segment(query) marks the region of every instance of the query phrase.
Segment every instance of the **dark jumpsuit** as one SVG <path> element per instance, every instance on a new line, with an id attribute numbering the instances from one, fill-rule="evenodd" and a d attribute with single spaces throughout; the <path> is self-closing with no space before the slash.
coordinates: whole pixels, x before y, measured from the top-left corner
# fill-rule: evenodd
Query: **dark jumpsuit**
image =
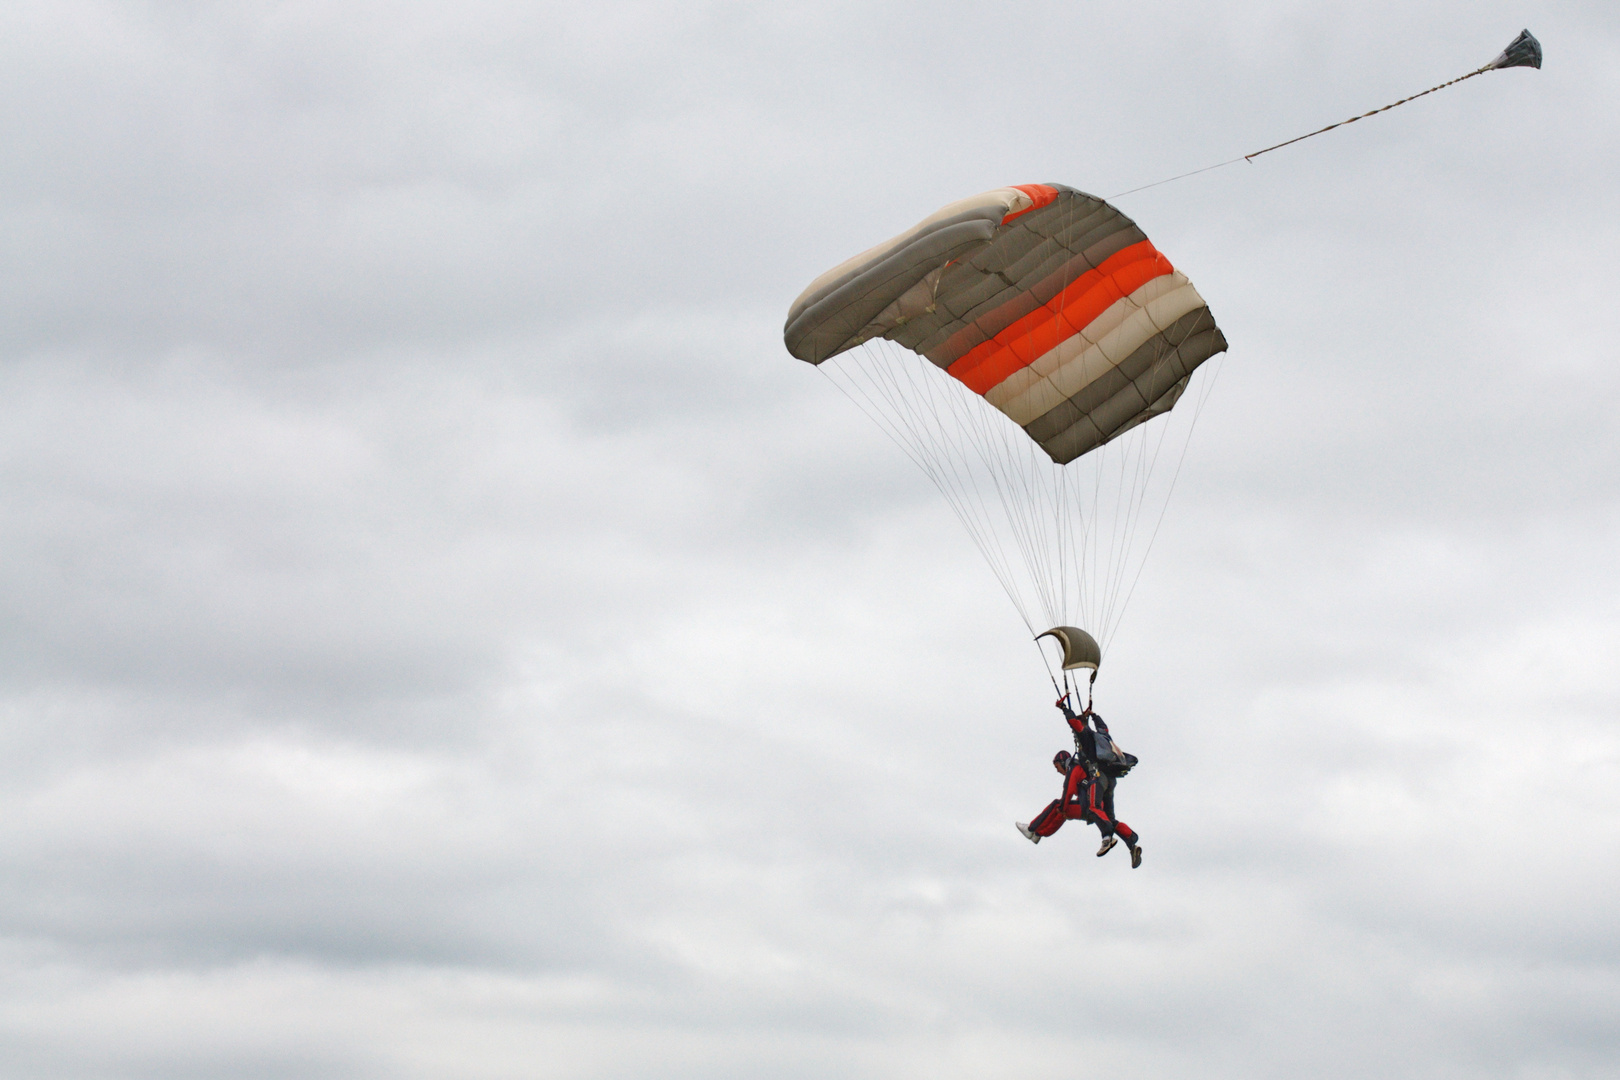
<path id="1" fill-rule="evenodd" d="M 1113 808 L 1114 778 L 1102 773 L 1096 764 L 1095 733 L 1087 723 L 1088 718 L 1095 722 L 1097 729 L 1106 735 L 1109 730 L 1101 717 L 1089 712 L 1077 715 L 1061 700 L 1059 704 L 1074 735 L 1079 754 L 1070 759 L 1070 767 L 1065 776 L 1062 798 L 1049 804 L 1029 825 L 1030 830 L 1043 837 L 1053 835 L 1067 819 L 1082 819 L 1096 824 L 1103 838 L 1115 833 L 1131 848 L 1137 845 L 1139 837 L 1129 826 L 1115 817 Z"/>

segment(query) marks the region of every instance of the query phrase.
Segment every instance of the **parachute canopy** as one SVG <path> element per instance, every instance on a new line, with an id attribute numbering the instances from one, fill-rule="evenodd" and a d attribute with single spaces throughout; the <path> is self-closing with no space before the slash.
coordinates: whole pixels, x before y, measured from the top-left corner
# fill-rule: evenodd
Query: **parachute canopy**
<path id="1" fill-rule="evenodd" d="M 874 338 L 887 338 L 927 358 L 1015 422 L 1058 464 L 1065 464 L 1175 406 L 1196 367 L 1228 346 L 1199 293 L 1130 219 L 1101 199 L 1061 185 L 1029 184 L 998 189 L 948 205 L 907 231 L 831 269 L 812 282 L 791 307 L 783 336 L 791 354 L 814 365 Z"/>
<path id="2" fill-rule="evenodd" d="M 1064 651 L 1063 656 L 1062 670 L 1090 669 L 1096 671 L 1100 668 L 1101 651 L 1097 641 L 1087 632 L 1071 626 L 1057 626 L 1037 636 L 1036 640 L 1051 636 L 1060 643 Z"/>

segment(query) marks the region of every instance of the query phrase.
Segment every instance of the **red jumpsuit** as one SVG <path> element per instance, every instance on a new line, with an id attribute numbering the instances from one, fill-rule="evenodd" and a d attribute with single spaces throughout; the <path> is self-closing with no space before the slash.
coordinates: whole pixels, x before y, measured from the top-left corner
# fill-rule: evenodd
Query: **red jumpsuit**
<path id="1" fill-rule="evenodd" d="M 1096 824 L 1104 838 L 1116 833 L 1131 848 L 1137 847 L 1139 836 L 1130 827 L 1116 818 L 1113 809 L 1114 778 L 1100 772 L 1095 765 L 1095 734 L 1087 724 L 1088 717 L 1094 717 L 1099 728 L 1106 734 L 1107 729 L 1100 718 L 1088 712 L 1077 716 L 1061 700 L 1060 704 L 1082 754 L 1070 758 L 1061 798 L 1050 803 L 1029 825 L 1031 831 L 1042 837 L 1052 836 L 1068 819 L 1081 819 Z"/>

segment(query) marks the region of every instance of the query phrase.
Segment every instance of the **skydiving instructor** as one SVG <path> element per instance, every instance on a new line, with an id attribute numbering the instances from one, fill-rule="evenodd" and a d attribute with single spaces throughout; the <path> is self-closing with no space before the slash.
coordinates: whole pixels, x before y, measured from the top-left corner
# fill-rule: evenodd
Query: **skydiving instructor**
<path id="1" fill-rule="evenodd" d="M 1135 757 L 1120 750 L 1110 737 L 1108 727 L 1102 718 L 1088 707 L 1078 715 L 1071 709 L 1066 694 L 1055 703 L 1064 715 L 1074 737 L 1076 754 L 1061 750 L 1053 759 L 1054 768 L 1065 777 L 1061 797 L 1053 801 L 1029 823 L 1016 822 L 1020 832 L 1033 843 L 1052 835 L 1070 818 L 1094 823 L 1103 837 L 1097 856 L 1106 855 L 1120 840 L 1124 840 L 1130 852 L 1132 869 L 1141 866 L 1142 854 L 1139 835 L 1126 824 L 1115 817 L 1113 804 L 1115 782 L 1138 762 Z"/>

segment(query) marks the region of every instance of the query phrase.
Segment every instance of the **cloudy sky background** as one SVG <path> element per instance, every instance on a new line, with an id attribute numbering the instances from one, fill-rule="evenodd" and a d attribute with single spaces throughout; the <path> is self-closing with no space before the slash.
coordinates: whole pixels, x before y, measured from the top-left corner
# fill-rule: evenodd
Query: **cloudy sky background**
<path id="1" fill-rule="evenodd" d="M 1620 224 L 1620 16 L 1610 3 L 1098 3 L 164 3 L 13 0 L 0 15 L 0 1077 L 635 1078 L 1413 1077 L 1548 1080 L 1612 1076 L 1620 1057 L 1620 383 L 1614 353 Z M 1309 143 L 1120 201 L 1201 288 L 1232 342 L 1142 585 L 1111 651 L 1099 705 L 1143 765 L 1120 789 L 1120 810 L 1146 843 L 1139 872 L 1075 827 L 1034 849 L 1012 830 L 1056 793 L 1048 759 L 1066 738 L 1025 630 L 934 490 L 866 418 L 780 346 L 785 307 L 813 275 L 955 198 L 1007 183 L 1061 181 L 1105 196 L 1270 144 L 1461 74 L 1492 57 L 1525 25 L 1546 45 L 1547 69 L 1500 71 Z"/>

